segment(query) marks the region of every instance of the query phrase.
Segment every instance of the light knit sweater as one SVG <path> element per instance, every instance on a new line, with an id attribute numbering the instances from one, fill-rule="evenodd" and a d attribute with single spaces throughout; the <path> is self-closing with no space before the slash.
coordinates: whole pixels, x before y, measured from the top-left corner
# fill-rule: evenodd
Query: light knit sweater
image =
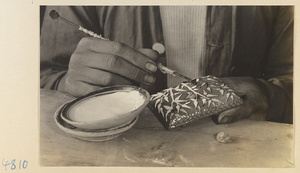
<path id="1" fill-rule="evenodd" d="M 206 6 L 161 6 L 160 8 L 166 51 L 166 56 L 167 66 L 172 69 L 193 79 L 203 75 L 203 60 L 205 57 L 205 33 L 206 11 Z M 177 85 L 183 81 L 183 79 L 169 75 L 168 76 L 168 86 L 173 87 Z"/>

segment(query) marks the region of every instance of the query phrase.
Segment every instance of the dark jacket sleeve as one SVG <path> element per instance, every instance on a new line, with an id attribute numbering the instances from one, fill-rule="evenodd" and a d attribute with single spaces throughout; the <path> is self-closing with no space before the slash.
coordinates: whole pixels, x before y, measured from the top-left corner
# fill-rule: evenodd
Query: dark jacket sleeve
<path id="1" fill-rule="evenodd" d="M 292 123 L 293 121 L 293 41 L 294 15 L 294 11 L 293 7 L 277 7 L 274 13 L 273 27 L 271 31 L 272 32 L 272 36 L 270 40 L 270 45 L 267 57 L 267 61 L 264 70 L 264 74 L 268 82 L 265 83 L 266 88 L 269 98 L 269 107 L 267 115 L 267 119 L 269 120 L 281 122 Z"/>

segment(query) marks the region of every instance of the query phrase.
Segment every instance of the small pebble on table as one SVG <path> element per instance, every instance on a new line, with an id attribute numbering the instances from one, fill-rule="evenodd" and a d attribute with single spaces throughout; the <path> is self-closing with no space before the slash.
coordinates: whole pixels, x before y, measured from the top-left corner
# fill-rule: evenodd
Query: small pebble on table
<path id="1" fill-rule="evenodd" d="M 230 135 L 222 131 L 223 132 L 219 132 L 216 137 L 216 140 L 220 142 L 221 143 L 228 143 L 232 141 Z"/>

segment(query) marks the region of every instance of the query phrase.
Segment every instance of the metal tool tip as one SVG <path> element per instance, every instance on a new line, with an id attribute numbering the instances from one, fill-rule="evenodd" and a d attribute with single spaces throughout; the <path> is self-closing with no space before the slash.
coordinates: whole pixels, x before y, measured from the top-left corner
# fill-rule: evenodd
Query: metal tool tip
<path id="1" fill-rule="evenodd" d="M 60 17 L 59 13 L 54 10 L 52 10 L 49 14 L 52 19 L 58 19 Z"/>

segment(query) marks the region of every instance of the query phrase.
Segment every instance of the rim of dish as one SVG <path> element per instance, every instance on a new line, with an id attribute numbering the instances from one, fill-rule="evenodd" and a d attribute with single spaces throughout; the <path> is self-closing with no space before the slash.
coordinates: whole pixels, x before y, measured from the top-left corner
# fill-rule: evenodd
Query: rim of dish
<path id="1" fill-rule="evenodd" d="M 129 122 L 117 127 L 106 129 L 90 130 L 86 130 L 78 128 L 66 122 L 59 116 L 61 112 L 64 105 L 63 105 L 59 107 L 55 113 L 54 118 L 55 121 L 59 128 L 66 133 L 72 136 L 85 137 L 101 137 L 115 135 L 120 134 L 128 130 L 134 126 L 138 119 L 138 116 Z"/>
<path id="2" fill-rule="evenodd" d="M 137 108 L 132 110 L 131 112 L 137 111 L 139 108 L 144 107 L 149 103 L 150 99 L 150 95 L 146 90 L 136 86 L 126 85 L 117 85 L 113 86 L 105 87 L 87 94 L 85 95 L 72 100 L 64 104 L 66 105 L 62 108 L 61 114 L 61 117 L 62 119 L 70 124 L 70 123 L 74 124 L 91 123 L 95 123 L 103 120 L 89 121 L 75 121 L 69 118 L 68 113 L 74 106 L 89 99 L 93 97 L 97 97 L 103 95 L 112 93 L 120 91 L 139 91 L 140 94 L 144 96 L 144 100 L 143 104 L 138 107 Z"/>

